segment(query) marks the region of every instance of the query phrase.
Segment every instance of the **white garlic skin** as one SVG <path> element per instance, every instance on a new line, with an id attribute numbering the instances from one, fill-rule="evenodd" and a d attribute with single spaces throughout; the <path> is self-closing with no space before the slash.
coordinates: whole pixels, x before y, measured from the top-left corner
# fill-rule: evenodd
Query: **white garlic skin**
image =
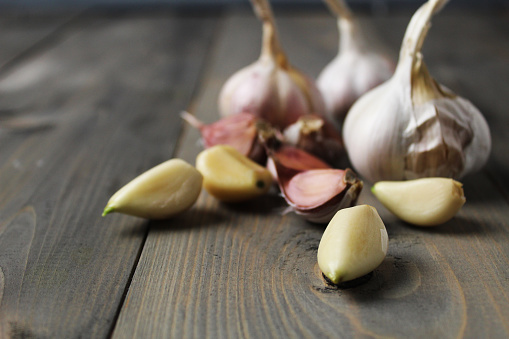
<path id="1" fill-rule="evenodd" d="M 322 97 L 313 80 L 295 70 L 286 70 L 277 65 L 276 61 L 269 57 L 263 57 L 254 63 L 240 70 L 228 79 L 221 90 L 218 101 L 220 114 L 224 117 L 243 112 L 249 112 L 279 127 L 283 128 L 294 122 L 301 116 L 312 113 L 325 114 L 325 105 Z M 308 87 L 307 93 L 299 86 L 298 81 Z"/>
<path id="2" fill-rule="evenodd" d="M 347 114 L 343 127 L 343 136 L 348 155 L 355 170 L 368 181 L 374 182 L 386 180 L 404 180 L 425 177 L 445 177 L 459 179 L 480 169 L 487 162 L 491 149 L 491 138 L 488 124 L 477 108 L 469 101 L 456 95 L 446 88 L 440 85 L 432 78 L 423 62 L 420 50 L 429 26 L 430 17 L 445 4 L 445 0 L 436 0 L 425 3 L 414 15 L 407 29 L 400 54 L 400 58 L 394 75 L 388 81 L 368 92 L 356 101 Z"/>
<path id="3" fill-rule="evenodd" d="M 484 118 L 474 105 L 464 98 L 458 97 L 443 97 L 416 105 L 412 104 L 409 94 L 405 95 L 399 85 L 400 79 L 394 78 L 371 91 L 357 101 L 347 115 L 343 128 L 343 137 L 350 161 L 358 173 L 371 182 L 386 180 L 405 180 L 426 177 L 446 177 L 459 179 L 480 169 L 487 161 L 491 148 L 491 140 L 489 128 Z"/>
<path id="4" fill-rule="evenodd" d="M 338 19 L 338 25 L 340 33 L 340 46 L 338 55 L 322 70 L 317 79 L 317 85 L 322 94 L 326 107 L 327 115 L 330 120 L 341 123 L 349 109 L 360 96 L 389 79 L 393 74 L 395 67 L 395 63 L 375 45 L 367 42 L 357 23 L 351 19 Z"/>

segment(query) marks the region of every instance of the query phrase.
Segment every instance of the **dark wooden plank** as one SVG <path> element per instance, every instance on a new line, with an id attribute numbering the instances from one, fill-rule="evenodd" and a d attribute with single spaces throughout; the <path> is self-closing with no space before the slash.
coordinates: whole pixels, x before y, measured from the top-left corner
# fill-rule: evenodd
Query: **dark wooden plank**
<path id="1" fill-rule="evenodd" d="M 366 187 L 358 203 L 369 203 L 378 209 L 388 229 L 390 241 L 387 258 L 366 283 L 349 289 L 338 290 L 328 287 L 321 278 L 316 261 L 316 252 L 324 227 L 307 223 L 293 214 L 280 215 L 282 203 L 277 193 L 256 201 L 235 206 L 220 204 L 204 192 L 193 210 L 169 221 L 152 223 L 143 252 L 113 336 L 117 338 L 136 337 L 150 338 L 169 337 L 321 337 L 504 338 L 509 335 L 509 286 L 506 281 L 509 274 L 509 211 L 507 202 L 490 176 L 483 172 L 464 181 L 468 202 L 456 218 L 438 228 L 428 229 L 412 227 L 399 221 L 380 205 Z M 191 109 L 202 119 L 209 122 L 217 119 L 216 99 L 221 85 L 234 71 L 256 59 L 259 52 L 259 23 L 248 13 L 234 14 L 225 22 L 207 78 Z M 327 13 L 309 13 L 304 16 L 278 15 L 282 40 L 290 57 L 300 68 L 316 74 L 337 50 L 335 23 Z M 455 29 L 471 40 L 453 38 L 457 49 L 449 50 L 453 71 L 439 64 L 443 46 L 439 44 L 427 44 L 426 56 L 437 77 L 453 88 L 468 77 L 462 53 L 478 44 L 486 43 L 492 46 L 508 40 L 504 32 L 492 37 L 492 16 L 485 16 L 472 22 L 458 13 L 434 22 L 435 37 L 456 25 Z M 382 18 L 364 18 L 397 50 L 410 13 Z M 196 131 L 187 129 L 177 155 L 192 162 L 200 149 L 196 142 L 199 137 Z M 504 103 L 502 89 L 484 84 L 490 90 L 500 94 L 495 103 L 485 105 L 494 108 Z M 501 147 L 500 128 L 494 128 L 496 148 Z M 488 63 L 496 61 L 498 57 L 484 52 Z M 492 69 L 486 78 L 494 77 L 497 73 Z M 488 117 L 491 122 L 503 112 Z M 493 157 L 500 158 L 501 154 L 495 151 Z"/>
<path id="2" fill-rule="evenodd" d="M 0 123 L 0 338 L 103 338 L 109 335 L 146 235 L 146 221 L 118 215 L 101 218 L 101 212 L 110 195 L 139 173 L 171 157 L 179 137 L 181 122 L 177 112 L 187 105 L 199 77 L 215 22 L 213 18 L 199 18 L 171 12 L 154 15 L 146 14 L 96 17 L 92 15 L 83 17 L 64 32 L 56 45 L 12 68 L 0 78 L 0 110 L 11 112 Z"/>
<path id="3" fill-rule="evenodd" d="M 0 11 L 0 69 L 21 56 L 30 53 L 30 51 L 41 49 L 50 44 L 50 40 L 57 39 L 59 28 L 63 28 L 67 23 L 71 23 L 78 14 L 78 11 L 71 11 L 59 14 L 46 13 L 45 15 L 39 15 L 27 13 L 23 11 Z"/>

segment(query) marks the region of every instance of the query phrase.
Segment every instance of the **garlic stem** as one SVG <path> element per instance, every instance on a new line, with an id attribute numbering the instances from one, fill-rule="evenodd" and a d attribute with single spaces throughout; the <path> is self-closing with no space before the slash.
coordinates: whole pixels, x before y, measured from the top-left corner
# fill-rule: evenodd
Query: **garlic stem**
<path id="1" fill-rule="evenodd" d="M 262 47 L 260 59 L 270 58 L 276 61 L 278 65 L 284 69 L 288 68 L 288 61 L 286 56 L 281 47 L 273 13 L 270 5 L 267 0 L 251 0 L 255 12 L 257 16 L 263 23 Z"/>
<path id="2" fill-rule="evenodd" d="M 195 128 L 199 130 L 206 126 L 205 125 L 205 124 L 193 115 L 186 111 L 182 111 L 180 114 L 181 118 Z"/>
<path id="3" fill-rule="evenodd" d="M 431 25 L 430 23 L 432 16 L 442 9 L 449 0 L 429 0 L 419 8 L 412 18 L 408 26 L 404 36 L 396 71 L 402 67 L 409 67 L 413 68 L 415 63 L 420 59 L 420 52 L 425 39 Z M 407 62 L 411 62 L 410 66 Z"/>
<path id="4" fill-rule="evenodd" d="M 350 20 L 353 18 L 353 14 L 344 0 L 324 0 L 327 5 L 332 12 L 339 18 L 345 20 Z"/>

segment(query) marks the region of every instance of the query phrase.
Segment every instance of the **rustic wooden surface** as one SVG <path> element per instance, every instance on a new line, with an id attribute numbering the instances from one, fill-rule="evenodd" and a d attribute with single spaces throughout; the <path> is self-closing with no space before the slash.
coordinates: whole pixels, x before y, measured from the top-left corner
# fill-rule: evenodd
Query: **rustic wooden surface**
<path id="1" fill-rule="evenodd" d="M 0 14 L 0 338 L 167 338 L 200 337 L 217 338 L 322 337 L 507 338 L 509 334 L 509 159 L 507 155 L 509 90 L 509 13 L 477 13 L 449 10 L 436 17 L 424 48 L 425 60 L 436 79 L 474 102 L 486 116 L 492 130 L 493 152 L 484 170 L 464 180 L 467 203 L 455 219 L 437 228 L 423 230 L 398 221 L 379 204 L 366 187 L 359 202 L 372 204 L 378 209 L 388 229 L 390 240 L 387 258 L 366 283 L 342 291 L 325 285 L 316 264 L 316 252 L 324 226 L 305 222 L 293 214 L 280 215 L 285 206 L 278 194 L 240 205 L 222 205 L 204 192 L 190 211 L 171 220 L 154 222 L 121 215 L 100 216 L 110 194 L 141 172 L 175 155 L 192 163 L 201 149 L 198 132 L 180 122 L 179 111 L 186 109 L 208 123 L 218 119 L 216 101 L 220 87 L 233 72 L 257 59 L 260 46 L 260 24 L 250 12 L 237 10 L 210 14 L 166 11 L 113 14 L 86 13 L 32 18 Z M 310 13 L 276 13 L 282 42 L 292 63 L 314 77 L 336 53 L 338 36 L 334 19 L 327 12 L 318 10 Z M 379 34 L 395 56 L 411 13 L 399 12 L 376 16 L 362 15 L 363 22 Z"/>

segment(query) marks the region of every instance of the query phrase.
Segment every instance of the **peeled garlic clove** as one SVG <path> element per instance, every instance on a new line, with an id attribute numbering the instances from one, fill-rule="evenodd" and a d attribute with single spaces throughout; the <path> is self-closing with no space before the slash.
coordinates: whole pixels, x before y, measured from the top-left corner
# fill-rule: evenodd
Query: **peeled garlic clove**
<path id="1" fill-rule="evenodd" d="M 362 189 L 363 184 L 351 170 L 329 169 L 316 169 L 303 171 L 287 178 L 288 172 L 282 172 L 276 163 L 280 188 L 286 201 L 294 211 L 308 221 L 316 223 L 327 223 L 338 210 L 354 205 Z"/>
<path id="2" fill-rule="evenodd" d="M 382 263 L 386 255 L 388 246 L 388 235 L 384 224 L 374 207 L 367 204 L 339 210 L 328 225 L 321 239 L 318 249 L 318 264 L 322 272 L 332 283 L 337 284 L 364 276 L 372 271 Z"/>
<path id="3" fill-rule="evenodd" d="M 202 185 L 202 176 L 194 167 L 183 160 L 179 159 L 171 159 L 145 172 L 127 184 L 114 194 L 109 200 L 103 212 L 103 216 L 113 212 L 121 213 L 149 219 L 164 219 L 172 217 L 190 208 L 196 201 L 201 191 Z"/>
<path id="4" fill-rule="evenodd" d="M 220 114 L 224 117 L 244 112 L 248 112 L 282 129 L 297 120 L 300 116 L 311 113 L 324 114 L 325 110 L 322 97 L 313 80 L 290 65 L 279 43 L 272 11 L 267 0 L 251 0 L 258 17 L 263 21 L 263 34 L 262 51 L 258 60 L 252 64 L 240 70 L 230 77 L 222 87 L 218 100 Z"/>
<path id="5" fill-rule="evenodd" d="M 340 40 L 338 55 L 322 70 L 317 79 L 317 85 L 325 101 L 327 115 L 330 119 L 338 124 L 342 123 L 346 114 L 354 102 L 362 95 L 373 88 L 389 79 L 394 72 L 395 64 L 385 52 L 379 41 L 373 38 L 373 33 L 366 35 L 344 0 L 325 0 L 330 9 L 337 17 Z"/>
<path id="6" fill-rule="evenodd" d="M 377 182 L 372 188 L 373 193 L 386 208 L 399 218 L 411 224 L 422 226 L 434 226 L 442 224 L 454 217 L 466 201 L 461 183 L 452 179 L 446 178 L 423 178 L 419 179 L 406 181 L 387 181 Z"/>
<path id="7" fill-rule="evenodd" d="M 440 85 L 431 77 L 423 61 L 420 51 L 432 16 L 448 1 L 444 0 L 428 0 L 414 15 L 408 26 L 401 48 L 399 61 L 395 73 L 391 79 L 362 96 L 350 109 L 343 126 L 343 136 L 348 155 L 353 166 L 360 175 L 372 182 L 386 180 L 395 181 L 413 179 L 423 177 L 448 177 L 458 179 L 481 168 L 487 161 L 491 148 L 491 139 L 488 125 L 482 115 L 473 104 Z"/>
<path id="8" fill-rule="evenodd" d="M 260 119 L 249 113 L 241 113 L 231 116 L 223 118 L 211 124 L 206 124 L 199 120 L 194 116 L 187 112 L 181 112 L 182 118 L 192 126 L 200 130 L 205 149 L 217 145 L 229 145 L 235 148 L 242 154 L 256 162 L 263 163 L 266 159 L 265 149 L 259 140 L 258 135 L 258 130 L 257 126 L 260 122 Z"/>
<path id="9" fill-rule="evenodd" d="M 196 166 L 203 176 L 203 186 L 209 194 L 221 201 L 228 202 L 238 202 L 248 200 L 264 194 L 269 190 L 272 182 L 272 177 L 270 172 L 266 169 L 243 155 L 230 145 L 216 145 L 201 152 L 197 157 L 196 162 Z"/>
<path id="10" fill-rule="evenodd" d="M 289 126 L 283 131 L 284 141 L 290 145 L 297 147 L 326 161 L 327 163 L 340 168 L 343 163 L 345 152 L 343 142 L 339 133 L 331 123 L 323 117 L 311 114 L 300 118 L 294 123 Z"/>

